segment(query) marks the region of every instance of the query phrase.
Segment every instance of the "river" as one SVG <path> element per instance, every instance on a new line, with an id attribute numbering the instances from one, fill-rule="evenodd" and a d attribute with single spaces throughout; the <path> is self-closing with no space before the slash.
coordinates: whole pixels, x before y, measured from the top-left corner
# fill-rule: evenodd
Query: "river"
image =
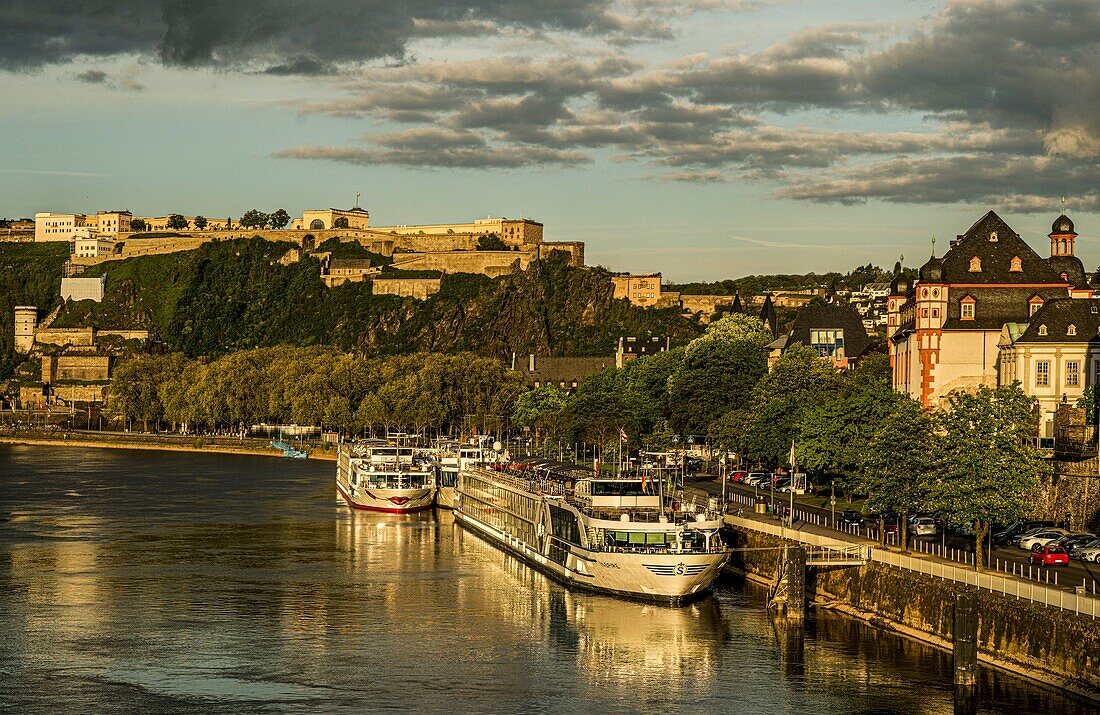
<path id="1" fill-rule="evenodd" d="M 955 698 L 950 655 L 826 612 L 816 613 L 797 631 L 768 614 L 763 589 L 729 576 L 704 600 L 680 610 L 567 591 L 456 526 L 448 512 L 398 517 L 351 511 L 335 499 L 332 464 L 257 457 L 59 447 L 0 447 L 0 710 L 18 712 L 374 712 L 381 711 L 529 713 L 733 712 L 738 713 L 1085 713 L 1088 707 L 1026 681 L 985 669 L 973 698 Z"/>

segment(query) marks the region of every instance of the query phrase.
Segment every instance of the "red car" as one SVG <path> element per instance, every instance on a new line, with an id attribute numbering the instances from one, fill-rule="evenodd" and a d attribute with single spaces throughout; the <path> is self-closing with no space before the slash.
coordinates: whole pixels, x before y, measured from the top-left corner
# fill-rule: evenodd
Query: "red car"
<path id="1" fill-rule="evenodd" d="M 1069 555 L 1063 547 L 1049 545 L 1031 552 L 1029 559 L 1032 564 L 1048 566 L 1057 565 L 1068 565 L 1069 561 Z"/>
<path id="2" fill-rule="evenodd" d="M 748 475 L 748 471 L 734 471 L 729 474 L 729 480 L 734 483 L 738 483 L 743 482 L 744 478 Z"/>

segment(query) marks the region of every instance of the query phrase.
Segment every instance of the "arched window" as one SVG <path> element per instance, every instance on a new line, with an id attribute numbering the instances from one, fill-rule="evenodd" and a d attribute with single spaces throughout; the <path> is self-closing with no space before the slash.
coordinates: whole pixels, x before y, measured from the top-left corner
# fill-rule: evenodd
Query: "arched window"
<path id="1" fill-rule="evenodd" d="M 1022 260 L 1019 256 L 1015 256 L 1011 259 L 1010 266 L 1010 272 L 1022 272 Z"/>
<path id="2" fill-rule="evenodd" d="M 991 231 L 989 235 L 989 241 L 992 242 L 997 242 L 998 240 L 998 235 L 997 231 Z"/>
<path id="3" fill-rule="evenodd" d="M 971 257 L 969 271 L 972 272 L 981 272 L 981 260 L 978 256 Z"/>
<path id="4" fill-rule="evenodd" d="M 310 230 L 322 230 L 325 228 L 324 223 L 321 219 L 313 219 L 310 224 Z"/>

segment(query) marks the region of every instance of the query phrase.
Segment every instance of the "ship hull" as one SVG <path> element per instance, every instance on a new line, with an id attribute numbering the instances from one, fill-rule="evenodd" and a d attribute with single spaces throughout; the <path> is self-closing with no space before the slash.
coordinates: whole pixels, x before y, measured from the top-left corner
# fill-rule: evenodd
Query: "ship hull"
<path id="1" fill-rule="evenodd" d="M 388 513 L 410 513 L 430 509 L 434 506 L 435 488 L 398 489 L 353 487 L 343 484 L 338 480 L 336 485 L 339 495 L 354 509 Z"/>
<path id="2" fill-rule="evenodd" d="M 456 508 L 457 500 L 457 495 L 455 487 L 451 487 L 445 486 L 438 489 L 436 497 L 436 504 L 438 507 L 452 510 Z"/>
<path id="3" fill-rule="evenodd" d="M 454 515 L 457 522 L 487 541 L 569 587 L 631 599 L 681 605 L 701 596 L 707 592 L 728 558 L 728 553 L 659 553 L 642 555 L 627 553 L 592 551 L 573 545 L 562 563 L 552 560 L 520 539 L 511 536 L 457 509 Z"/>

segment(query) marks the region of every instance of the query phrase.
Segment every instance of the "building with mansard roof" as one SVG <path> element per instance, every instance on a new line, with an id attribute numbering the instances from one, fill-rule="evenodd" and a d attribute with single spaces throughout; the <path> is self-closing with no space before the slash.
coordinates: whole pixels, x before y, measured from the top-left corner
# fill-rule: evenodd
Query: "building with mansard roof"
<path id="1" fill-rule="evenodd" d="M 1074 253 L 1076 234 L 1072 223 L 1064 214 L 1054 221 L 1050 235 L 1050 256 L 1042 257 L 994 212 L 990 210 L 964 233 L 956 237 L 943 257 L 932 256 L 922 267 L 915 282 L 900 276 L 891 283 L 887 321 L 894 388 L 921 401 L 926 406 L 935 406 L 954 390 L 1005 384 L 1001 371 L 1003 334 L 1014 331 L 1023 336 L 1031 327 L 1032 318 L 1050 301 L 1093 297 L 1084 268 Z M 1030 393 L 1034 376 L 1021 374 L 1022 363 L 1012 373 Z"/>

